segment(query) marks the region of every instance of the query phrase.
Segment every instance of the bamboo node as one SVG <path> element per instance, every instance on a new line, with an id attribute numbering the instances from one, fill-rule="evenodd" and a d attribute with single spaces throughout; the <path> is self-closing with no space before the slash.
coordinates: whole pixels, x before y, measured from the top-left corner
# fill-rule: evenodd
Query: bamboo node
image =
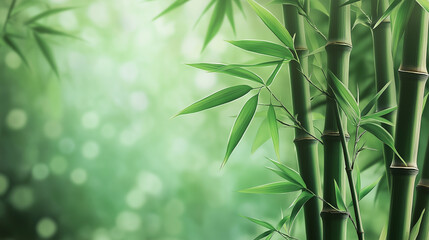
<path id="1" fill-rule="evenodd" d="M 321 139 L 328 138 L 329 138 L 340 141 L 341 136 L 339 132 L 337 131 L 324 131 L 321 137 L 323 138 Z M 350 135 L 346 133 L 345 135 L 346 141 L 349 141 L 350 137 Z"/>
<path id="2" fill-rule="evenodd" d="M 351 51 L 352 47 L 352 44 L 347 42 L 339 41 L 330 41 L 325 45 L 325 49 L 332 47 L 340 47 L 345 48 Z"/>
<path id="3" fill-rule="evenodd" d="M 320 216 L 321 214 L 322 219 L 334 218 L 347 219 L 349 217 L 349 213 L 345 211 L 340 211 L 330 208 L 326 209 L 324 209 L 322 210 Z"/>
<path id="4" fill-rule="evenodd" d="M 407 176 L 417 175 L 419 171 L 417 167 L 413 166 L 390 166 L 390 170 L 392 175 L 409 175 Z"/>
<path id="5" fill-rule="evenodd" d="M 420 71 L 416 69 L 412 68 L 405 68 L 401 65 L 400 69 L 398 70 L 399 74 L 403 76 L 404 77 L 411 76 L 413 77 L 409 79 L 411 79 L 419 81 L 426 81 L 429 75 L 427 71 Z"/>
<path id="6" fill-rule="evenodd" d="M 429 183 L 428 185 L 426 181 L 426 183 L 422 183 L 420 180 L 420 182 L 417 186 L 416 189 L 424 192 L 429 193 Z"/>
<path id="7" fill-rule="evenodd" d="M 303 142 L 317 142 L 318 140 L 312 137 L 298 137 L 294 139 L 294 143 Z"/>

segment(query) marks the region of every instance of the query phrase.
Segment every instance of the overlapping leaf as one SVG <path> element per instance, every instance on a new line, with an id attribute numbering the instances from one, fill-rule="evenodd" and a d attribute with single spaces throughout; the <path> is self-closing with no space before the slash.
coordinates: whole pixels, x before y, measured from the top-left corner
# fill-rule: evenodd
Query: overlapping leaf
<path id="1" fill-rule="evenodd" d="M 293 55 L 290 50 L 278 44 L 266 41 L 258 40 L 240 40 L 238 41 L 228 41 L 232 44 L 238 47 L 248 51 L 265 55 L 281 58 L 286 60 L 290 60 L 294 59 Z"/>
<path id="2" fill-rule="evenodd" d="M 293 207 L 290 218 L 290 224 L 292 225 L 297 215 L 301 209 L 305 204 L 308 201 L 312 198 L 314 197 L 314 196 L 306 191 L 302 191 L 302 192 L 294 202 L 293 205 Z"/>
<path id="3" fill-rule="evenodd" d="M 203 50 L 218 32 L 220 28 L 221 27 L 226 14 L 226 9 L 227 5 L 226 0 L 218 0 L 216 3 L 211 19 L 208 26 L 206 35 L 203 46 Z"/>
<path id="4" fill-rule="evenodd" d="M 57 14 L 62 12 L 67 11 L 74 9 L 76 9 L 76 7 L 65 7 L 63 8 L 56 8 L 47 10 L 29 19 L 24 23 L 27 24 L 31 24 L 40 20 L 41 19 L 48 17 L 52 15 Z"/>
<path id="5" fill-rule="evenodd" d="M 270 86 L 271 84 L 272 83 L 279 72 L 283 64 L 283 60 L 281 63 L 280 61 L 272 73 L 269 77 L 266 83 L 267 86 Z"/>
<path id="6" fill-rule="evenodd" d="M 279 142 L 279 133 L 278 129 L 277 120 L 276 114 L 273 106 L 271 105 L 270 105 L 267 113 L 267 117 L 269 125 L 271 136 L 273 143 L 276 155 L 277 155 L 278 159 L 280 159 Z"/>
<path id="7" fill-rule="evenodd" d="M 356 101 L 351 93 L 345 85 L 330 71 L 329 70 L 329 75 L 328 82 L 332 90 L 339 105 L 343 111 L 344 111 L 350 121 L 351 120 L 356 125 L 357 121 L 360 117 L 360 112 L 359 107 Z"/>
<path id="8" fill-rule="evenodd" d="M 204 70 L 212 72 L 219 72 L 249 80 L 259 83 L 263 84 L 263 81 L 259 76 L 252 72 L 248 70 L 244 69 L 240 67 L 228 68 L 225 67 L 228 65 L 220 64 L 203 63 L 200 63 L 196 64 L 189 64 L 190 66 Z"/>
<path id="9" fill-rule="evenodd" d="M 36 33 L 34 33 L 34 37 L 39 48 L 46 60 L 49 64 L 50 66 L 57 76 L 59 76 L 58 69 L 56 65 L 54 57 L 52 52 L 50 48 L 42 38 Z"/>

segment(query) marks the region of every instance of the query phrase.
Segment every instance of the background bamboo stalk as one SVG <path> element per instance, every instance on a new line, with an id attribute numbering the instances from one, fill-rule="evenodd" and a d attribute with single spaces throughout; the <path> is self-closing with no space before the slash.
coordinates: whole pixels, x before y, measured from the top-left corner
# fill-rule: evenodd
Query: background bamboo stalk
<path id="1" fill-rule="evenodd" d="M 390 82 L 389 86 L 380 97 L 377 103 L 377 111 L 379 111 L 396 106 L 396 92 L 394 76 L 394 67 L 391 49 L 392 49 L 392 39 L 390 18 L 388 17 L 379 24 L 372 32 L 374 53 L 374 59 L 376 78 L 376 85 L 377 91 L 380 91 L 384 86 Z M 378 19 L 379 19 L 389 6 L 389 0 L 379 0 L 377 1 L 371 1 L 371 12 L 373 23 Z M 390 187 L 390 167 L 394 154 L 390 147 L 386 145 L 384 145 L 383 153 L 386 169 L 388 184 Z M 396 116 L 396 112 L 392 112 L 383 117 L 394 123 Z M 381 124 L 393 137 L 394 133 L 394 127 L 387 124 Z"/>
<path id="2" fill-rule="evenodd" d="M 313 122 L 311 110 L 309 85 L 305 78 L 301 72 L 301 66 L 306 73 L 308 66 L 307 57 L 302 57 L 308 53 L 305 37 L 304 22 L 303 17 L 299 15 L 296 7 L 289 5 L 283 5 L 285 24 L 291 35 L 295 35 L 295 47 L 300 63 L 292 60 L 289 65 L 290 71 L 290 77 L 292 92 L 293 110 L 295 115 L 304 128 L 308 130 L 311 134 L 314 134 Z M 308 134 L 300 129 L 296 128 L 295 135 L 295 142 L 297 153 L 300 172 L 308 188 L 317 195 L 321 193 L 320 186 L 321 186 L 320 179 L 317 146 L 317 140 L 312 137 Z M 305 204 L 304 208 L 306 231 L 307 239 L 322 239 L 322 225 L 320 217 L 321 207 L 320 201 L 316 198 L 312 198 Z"/>
<path id="3" fill-rule="evenodd" d="M 395 157 L 391 166 L 392 182 L 392 190 L 388 234 L 388 239 L 397 240 L 408 239 L 410 230 L 411 220 L 411 214 L 415 180 L 418 169 L 416 163 L 423 102 L 424 88 L 428 75 L 426 67 L 428 23 L 428 15 L 419 5 L 413 2 L 411 16 L 405 28 L 403 54 L 402 63 L 399 70 L 400 84 L 399 99 L 395 140 L 395 146 L 399 153 L 406 162 L 406 166 L 398 157 Z"/>
<path id="4" fill-rule="evenodd" d="M 336 76 L 347 86 L 348 84 L 349 65 L 350 53 L 352 48 L 351 39 L 350 14 L 350 6 L 339 7 L 347 1 L 344 0 L 331 0 L 328 43 L 326 45 L 328 69 Z M 340 189 L 343 194 L 343 199 L 345 196 L 344 168 L 344 162 L 339 133 L 336 120 L 336 102 L 332 99 L 327 99 L 325 119 L 325 126 L 323 135 L 324 147 L 324 198 L 330 203 L 336 203 L 334 180 L 337 182 Z M 322 212 L 324 239 L 334 240 L 339 239 L 346 239 L 346 230 L 348 213 L 344 212 L 338 212 L 330 207 L 325 203 Z M 346 122 L 343 122 L 344 129 L 347 129 Z M 332 95 L 332 91 L 329 90 Z"/>

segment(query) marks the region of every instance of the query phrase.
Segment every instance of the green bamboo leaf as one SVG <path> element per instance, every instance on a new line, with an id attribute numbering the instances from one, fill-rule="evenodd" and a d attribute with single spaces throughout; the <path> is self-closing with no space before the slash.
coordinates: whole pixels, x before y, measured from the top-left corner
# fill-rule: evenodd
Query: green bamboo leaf
<path id="1" fill-rule="evenodd" d="M 33 35 L 40 50 L 48 63 L 57 76 L 58 78 L 59 76 L 58 70 L 57 68 L 53 54 L 51 50 L 44 40 L 36 33 L 33 34 Z"/>
<path id="2" fill-rule="evenodd" d="M 280 177 L 282 177 L 291 182 L 303 188 L 306 188 L 306 185 L 304 181 L 298 172 L 289 167 L 274 160 L 267 158 L 269 160 L 278 168 L 285 174 Z"/>
<path id="3" fill-rule="evenodd" d="M 278 39 L 291 49 L 294 49 L 294 45 L 292 37 L 286 29 L 274 15 L 262 6 L 254 1 L 255 0 L 248 0 L 248 2 L 252 7 L 256 13 L 268 28 L 276 35 Z"/>
<path id="4" fill-rule="evenodd" d="M 359 198 L 359 202 L 361 200 L 371 192 L 380 181 L 382 177 L 380 177 L 380 178 L 371 184 L 361 190 L 359 196 L 358 194 Z"/>
<path id="5" fill-rule="evenodd" d="M 36 26 L 31 27 L 33 31 L 37 32 L 39 34 L 46 34 L 60 36 L 68 37 L 81 40 L 80 38 L 70 34 L 63 32 L 47 26 L 40 25 L 36 25 Z"/>
<path id="6" fill-rule="evenodd" d="M 221 27 L 226 13 L 226 0 L 218 0 L 215 6 L 208 28 L 204 42 L 203 47 L 203 51 L 209 43 L 214 37 L 217 34 Z"/>
<path id="7" fill-rule="evenodd" d="M 388 17 L 391 13 L 402 1 L 403 0 L 395 0 L 395 2 L 394 0 L 382 15 L 377 21 L 373 28 L 375 29 L 382 21 Z"/>
<path id="8" fill-rule="evenodd" d="M 19 47 L 9 36 L 10 35 L 4 35 L 3 37 L 3 41 L 16 53 L 27 66 L 29 66 L 27 59 L 26 60 L 25 56 Z"/>
<path id="9" fill-rule="evenodd" d="M 240 10 L 245 17 L 245 12 L 243 6 L 241 2 L 241 0 L 234 0 L 235 3 Z"/>
<path id="10" fill-rule="evenodd" d="M 361 1 L 359 0 L 350 0 L 340 5 L 340 7 L 341 7 L 355 3 Z"/>
<path id="11" fill-rule="evenodd" d="M 62 12 L 72 10 L 77 8 L 75 7 L 65 7 L 63 8 L 56 8 L 47 10 L 31 18 L 24 22 L 27 24 L 27 25 L 35 22 L 39 20 L 55 14 L 61 13 Z"/>
<path id="12" fill-rule="evenodd" d="M 425 96 L 423 102 L 423 109 L 425 109 L 427 101 L 428 101 L 429 95 L 429 91 Z"/>
<path id="13" fill-rule="evenodd" d="M 278 229 L 282 228 L 286 222 L 288 222 L 290 218 L 290 216 L 284 216 L 279 222 L 277 226 Z"/>
<path id="14" fill-rule="evenodd" d="M 266 85 L 269 86 L 270 86 L 273 81 L 279 72 L 283 64 L 283 61 L 279 63 L 274 70 L 268 79 Z"/>
<path id="15" fill-rule="evenodd" d="M 155 20 L 171 11 L 179 7 L 185 3 L 189 1 L 190 0 L 177 0 L 174 2 L 165 9 L 155 17 L 152 19 Z"/>
<path id="16" fill-rule="evenodd" d="M 216 0 L 211 0 L 206 6 L 204 10 L 201 13 L 194 25 L 194 27 L 198 25 L 198 24 L 202 18 L 211 8 L 214 4 L 215 2 L 216 4 Z"/>
<path id="17" fill-rule="evenodd" d="M 393 56 L 397 56 L 397 51 L 400 41 L 401 40 L 405 30 L 405 25 L 407 24 L 412 12 L 414 1 L 402 1 L 402 3 L 392 14 L 393 27 L 392 38 L 392 42 Z"/>
<path id="18" fill-rule="evenodd" d="M 236 34 L 236 30 L 234 18 L 233 9 L 232 1 L 231 0 L 227 0 L 226 13 L 226 15 L 230 24 L 231 27 L 234 33 L 235 34 Z"/>
<path id="19" fill-rule="evenodd" d="M 312 8 L 315 8 L 313 9 L 317 10 L 322 13 L 326 16 L 329 17 L 329 13 L 326 7 L 325 8 L 325 4 L 321 3 L 320 0 L 311 0 Z"/>
<path id="20" fill-rule="evenodd" d="M 383 228 L 381 233 L 379 237 L 379 240 L 386 240 L 387 238 L 387 228 L 386 224 Z"/>
<path id="21" fill-rule="evenodd" d="M 232 101 L 237 99 L 243 96 L 249 92 L 253 88 L 246 85 L 238 85 L 221 90 L 195 103 L 189 106 L 177 114 L 176 116 L 180 115 L 193 113 L 201 111 L 215 107 Z"/>
<path id="22" fill-rule="evenodd" d="M 245 50 L 252 52 L 270 56 L 277 57 L 287 60 L 291 60 L 294 59 L 293 55 L 290 50 L 278 44 L 266 41 L 258 40 L 241 40 L 239 41 L 229 41 L 229 43 L 233 44 L 233 45 Z"/>
<path id="23" fill-rule="evenodd" d="M 255 223 L 263 227 L 271 230 L 274 231 L 276 230 L 274 226 L 273 226 L 269 223 L 264 221 L 249 217 L 246 217 L 246 218 L 254 223 Z"/>
<path id="24" fill-rule="evenodd" d="M 220 72 L 225 71 L 231 69 L 239 68 L 256 67 L 263 67 L 277 65 L 281 63 L 284 63 L 289 61 L 285 61 L 279 60 L 281 61 L 271 61 L 258 63 L 252 64 L 231 64 L 225 65 L 222 67 L 221 67 L 214 71 L 212 72 Z"/>
<path id="25" fill-rule="evenodd" d="M 268 194 L 277 194 L 293 192 L 298 191 L 302 189 L 303 188 L 294 183 L 288 182 L 274 182 L 276 183 L 271 183 L 258 186 L 242 190 L 240 192 L 245 193 L 249 193 Z"/>
<path id="26" fill-rule="evenodd" d="M 374 116 L 370 116 L 372 117 L 366 118 L 361 120 L 361 124 L 369 123 L 380 124 L 384 124 L 392 126 L 394 126 L 394 123 L 382 117 Z"/>
<path id="27" fill-rule="evenodd" d="M 267 113 L 267 117 L 269 124 L 271 136 L 276 154 L 278 158 L 279 159 L 280 159 L 279 142 L 279 134 L 278 130 L 277 119 L 275 111 L 273 106 L 271 105 L 270 105 Z"/>
<path id="28" fill-rule="evenodd" d="M 396 149 L 394 145 L 394 141 L 393 138 L 389 132 L 388 132 L 382 127 L 380 125 L 369 122 L 370 123 L 365 123 L 360 126 L 372 134 L 385 144 L 390 147 L 405 165 L 407 164 L 399 154 Z"/>
<path id="29" fill-rule="evenodd" d="M 300 11 L 305 13 L 304 8 L 301 2 L 299 1 L 301 0 L 274 0 L 270 3 L 273 4 L 278 4 L 291 5 L 296 7 Z"/>
<path id="30" fill-rule="evenodd" d="M 357 165 L 356 170 L 356 174 L 357 178 L 356 183 L 356 187 L 355 185 L 357 195 L 360 196 L 361 188 L 361 175 L 359 167 Z"/>
<path id="31" fill-rule="evenodd" d="M 369 102 L 364 108 L 360 114 L 364 116 L 367 115 L 376 104 L 378 100 L 380 97 L 390 85 L 391 82 L 389 82 L 378 92 L 377 93 Z"/>
<path id="32" fill-rule="evenodd" d="M 270 132 L 268 120 L 265 118 L 262 122 L 257 131 L 256 136 L 252 145 L 251 152 L 252 153 L 253 153 L 263 144 L 270 138 Z"/>
<path id="33" fill-rule="evenodd" d="M 274 232 L 274 230 L 268 230 L 264 232 L 259 235 L 255 238 L 253 239 L 256 240 L 262 239 L 268 236 Z"/>
<path id="34" fill-rule="evenodd" d="M 413 227 L 410 234 L 409 240 L 416 240 L 420 230 L 420 226 L 426 209 L 424 209 L 421 214 L 418 220 Z"/>
<path id="35" fill-rule="evenodd" d="M 329 82 L 328 82 L 333 92 L 338 103 L 341 108 L 345 113 L 350 120 L 356 124 L 358 119 L 360 118 L 360 112 L 359 107 L 351 92 L 348 89 L 330 70 L 329 73 L 330 78 L 328 78 Z"/>
<path id="36" fill-rule="evenodd" d="M 427 0 L 416 0 L 422 8 L 426 10 L 426 12 L 429 12 L 429 1 Z"/>
<path id="37" fill-rule="evenodd" d="M 373 113 L 374 114 L 371 114 L 367 115 L 361 118 L 364 119 L 369 119 L 371 118 L 384 116 L 396 110 L 397 108 L 397 106 L 389 108 Z"/>
<path id="38" fill-rule="evenodd" d="M 243 78 L 249 80 L 263 84 L 263 81 L 259 76 L 252 72 L 248 70 L 239 67 L 229 68 L 224 68 L 228 65 L 220 64 L 200 63 L 196 64 L 189 64 L 189 66 L 212 72 L 219 72 L 237 77 Z"/>
<path id="39" fill-rule="evenodd" d="M 293 207 L 290 218 L 290 225 L 292 225 L 297 215 L 303 206 L 304 206 L 307 201 L 314 197 L 314 196 L 306 191 L 303 191 L 295 201 L 293 204 Z"/>
<path id="40" fill-rule="evenodd" d="M 235 148 L 241 139 L 244 134 L 254 115 L 257 107 L 258 101 L 258 94 L 256 94 L 256 95 L 249 99 L 243 107 L 238 116 L 235 122 L 230 135 L 225 156 L 222 165 L 223 166 L 225 165 L 232 152 Z"/>
<path id="41" fill-rule="evenodd" d="M 8 22 L 10 18 L 12 12 L 15 6 L 16 2 L 16 0 L 12 0 L 11 4 L 9 6 L 7 13 L 6 18 L 4 22 L 4 25 L 5 27 Z"/>
<path id="42" fill-rule="evenodd" d="M 334 180 L 335 187 L 336 203 L 337 207 L 341 210 L 342 210 L 346 211 L 347 209 L 343 199 L 342 196 L 341 192 L 336 181 Z"/>

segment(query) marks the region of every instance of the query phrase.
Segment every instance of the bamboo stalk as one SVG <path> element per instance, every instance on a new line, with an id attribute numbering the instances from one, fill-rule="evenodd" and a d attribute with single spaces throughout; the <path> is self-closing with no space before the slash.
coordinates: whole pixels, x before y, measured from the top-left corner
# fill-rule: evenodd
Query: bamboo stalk
<path id="1" fill-rule="evenodd" d="M 349 64 L 350 54 L 352 47 L 351 40 L 350 9 L 349 5 L 341 7 L 339 6 L 347 1 L 345 0 L 331 0 L 328 43 L 326 45 L 328 69 L 336 76 L 347 86 L 348 82 Z M 324 142 L 324 198 L 330 203 L 336 203 L 334 180 L 336 181 L 345 198 L 344 162 L 341 145 L 341 137 L 337 127 L 336 116 L 336 102 L 328 97 L 326 106 L 325 123 L 324 132 L 322 138 Z M 325 204 L 321 214 L 323 221 L 323 231 L 324 239 L 329 240 L 346 239 L 346 232 L 348 212 L 339 212 L 333 209 L 329 205 Z M 346 122 L 343 122 L 344 129 L 347 129 Z M 330 94 L 333 95 L 332 91 L 329 89 Z"/>
<path id="2" fill-rule="evenodd" d="M 405 28 L 402 63 L 399 70 L 400 84 L 399 99 L 395 140 L 395 146 L 399 153 L 405 161 L 406 165 L 396 156 L 393 161 L 391 166 L 392 182 L 392 187 L 388 234 L 388 239 L 395 240 L 399 240 L 408 239 L 410 230 L 412 205 L 413 199 L 415 178 L 418 171 L 416 162 L 422 111 L 424 88 L 428 75 L 426 67 L 428 23 L 428 14 L 417 4 L 414 1 L 411 6 L 412 12 L 409 20 Z"/>
<path id="3" fill-rule="evenodd" d="M 392 38 L 390 18 L 388 17 L 380 23 L 378 27 L 372 30 L 374 54 L 374 59 L 376 78 L 376 85 L 377 91 L 380 91 L 384 86 L 390 82 L 389 86 L 380 97 L 377 103 L 377 111 L 379 111 L 396 106 L 396 93 L 394 75 L 394 68 L 393 59 L 391 51 L 392 47 Z M 371 13 L 374 24 L 377 19 L 379 19 L 389 6 L 389 0 L 373 0 L 371 3 Z M 384 144 L 383 152 L 388 182 L 388 186 L 390 187 L 390 166 L 393 160 L 394 154 L 390 147 Z M 387 124 L 382 124 L 382 127 L 386 129 L 393 137 L 394 134 L 394 127 Z M 394 123 L 396 116 L 396 112 L 393 112 L 385 116 L 386 119 Z"/>
<path id="4" fill-rule="evenodd" d="M 301 67 L 306 73 L 308 66 L 307 57 L 302 57 L 308 53 L 305 37 L 304 22 L 303 17 L 299 15 L 296 7 L 289 5 L 283 5 L 283 9 L 286 27 L 291 34 L 295 36 L 295 43 L 296 55 L 300 62 L 294 61 L 289 63 L 292 94 L 293 108 L 294 114 L 303 127 L 305 129 L 314 135 L 313 123 L 311 110 L 309 85 L 305 78 L 301 72 Z M 317 145 L 317 140 L 307 133 L 300 129 L 296 128 L 295 133 L 295 143 L 296 147 L 300 173 L 308 188 L 317 195 L 319 195 L 321 186 L 320 179 Z M 304 208 L 306 232 L 307 239 L 315 240 L 322 239 L 322 226 L 320 217 L 321 207 L 320 203 L 317 198 L 312 198 L 305 204 Z"/>

